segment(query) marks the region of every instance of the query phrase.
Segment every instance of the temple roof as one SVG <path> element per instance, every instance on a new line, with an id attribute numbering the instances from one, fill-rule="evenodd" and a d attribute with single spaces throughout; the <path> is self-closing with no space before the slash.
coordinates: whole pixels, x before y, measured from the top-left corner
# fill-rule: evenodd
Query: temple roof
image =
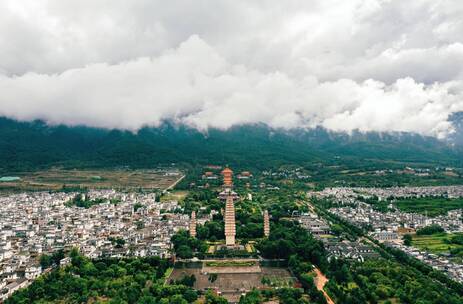
<path id="1" fill-rule="evenodd" d="M 233 173 L 233 171 L 229 168 L 227 167 L 223 169 L 221 173 L 223 174 L 226 173 Z"/>

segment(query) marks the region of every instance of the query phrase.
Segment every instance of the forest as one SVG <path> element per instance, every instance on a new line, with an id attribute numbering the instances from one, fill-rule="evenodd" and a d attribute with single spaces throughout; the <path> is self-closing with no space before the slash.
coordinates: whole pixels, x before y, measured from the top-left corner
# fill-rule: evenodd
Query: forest
<path id="1" fill-rule="evenodd" d="M 183 126 L 166 123 L 157 128 L 144 128 L 135 133 L 126 131 L 100 129 L 84 127 L 50 126 L 41 121 L 27 122 L 20 122 L 0 117 L 0 170 L 9 171 L 24 171 L 53 166 L 61 166 L 65 168 L 94 168 L 111 167 L 152 168 L 161 164 L 177 163 L 189 168 L 197 164 L 226 163 L 238 168 L 263 169 L 289 164 L 295 164 L 312 167 L 322 162 L 328 165 L 344 165 L 355 168 L 364 168 L 393 167 L 398 164 L 413 163 L 432 165 L 437 164 L 455 166 L 461 165 L 463 158 L 460 150 L 436 139 L 407 133 L 387 134 L 354 132 L 350 134 L 330 132 L 321 128 L 295 131 L 275 130 L 263 125 L 247 125 L 224 130 L 210 129 L 205 133 Z"/>
<path id="2" fill-rule="evenodd" d="M 156 257 L 116 259 L 105 259 L 91 260 L 80 255 L 76 249 L 70 252 L 71 264 L 63 268 L 58 268 L 45 275 L 38 278 L 27 288 L 21 290 L 6 300 L 5 304 L 36 303 L 83 303 L 102 302 L 114 304 L 131 303 L 149 304 L 160 303 L 166 304 L 170 303 L 185 304 L 194 302 L 198 296 L 197 292 L 190 287 L 183 285 L 164 285 L 164 275 L 168 268 L 172 266 L 168 261 Z"/>

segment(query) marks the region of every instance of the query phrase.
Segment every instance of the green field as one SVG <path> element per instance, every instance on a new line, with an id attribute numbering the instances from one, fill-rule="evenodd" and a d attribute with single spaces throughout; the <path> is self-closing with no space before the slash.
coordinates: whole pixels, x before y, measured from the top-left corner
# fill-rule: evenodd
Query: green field
<path id="1" fill-rule="evenodd" d="M 426 213 L 430 216 L 435 216 L 445 214 L 451 210 L 459 209 L 463 209 L 463 198 L 450 199 L 439 197 L 426 197 L 422 198 L 414 198 L 398 199 L 394 204 L 402 211 L 412 213 L 419 213 L 424 214 Z"/>
<path id="2" fill-rule="evenodd" d="M 449 253 L 451 249 L 463 248 L 463 245 L 454 244 L 450 244 L 448 241 L 454 236 L 459 235 L 463 235 L 463 233 L 452 234 L 440 233 L 439 234 L 429 235 L 423 235 L 419 236 L 415 234 L 412 239 L 412 245 L 422 250 L 437 254 L 442 253 Z"/>
<path id="3" fill-rule="evenodd" d="M 176 182 L 181 177 L 181 173 L 174 176 L 166 175 L 165 171 L 153 169 L 138 169 L 134 170 L 122 169 L 115 170 L 105 169 L 82 170 L 78 169 L 63 169 L 53 168 L 53 169 L 29 172 L 14 172 L 15 176 L 11 176 L 0 182 L 0 190 L 11 191 L 41 191 L 71 189 L 114 189 L 132 189 L 163 190 L 168 188 Z M 184 192 L 174 192 L 168 195 L 174 198 L 181 198 Z"/>
<path id="4" fill-rule="evenodd" d="M 178 190 L 173 190 L 175 191 L 171 191 L 161 196 L 161 202 L 170 201 L 174 200 L 179 201 L 183 200 L 187 195 L 188 193 L 188 191 Z"/>

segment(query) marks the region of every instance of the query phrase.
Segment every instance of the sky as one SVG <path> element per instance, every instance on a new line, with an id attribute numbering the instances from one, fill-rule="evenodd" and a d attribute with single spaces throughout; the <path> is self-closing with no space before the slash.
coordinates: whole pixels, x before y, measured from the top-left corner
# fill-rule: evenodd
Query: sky
<path id="1" fill-rule="evenodd" d="M 24 121 L 41 119 L 52 125 L 61 124 L 123 129 L 135 131 L 145 126 L 158 126 L 166 120 L 204 130 L 214 128 L 225 129 L 236 125 L 260 123 L 283 129 L 323 127 L 335 131 L 389 131 L 411 132 L 444 138 L 454 131 L 449 116 L 463 110 L 463 1 L 459 0 L 299 0 L 242 1 L 238 0 L 171 0 L 167 1 L 145 0 L 1 0 L 0 5 L 0 115 Z"/>

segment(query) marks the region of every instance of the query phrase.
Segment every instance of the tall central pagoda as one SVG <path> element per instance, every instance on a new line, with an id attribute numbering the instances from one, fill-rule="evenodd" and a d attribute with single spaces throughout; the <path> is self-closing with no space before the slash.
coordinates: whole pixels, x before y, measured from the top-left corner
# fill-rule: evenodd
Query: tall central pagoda
<path id="1" fill-rule="evenodd" d="M 234 201 L 232 196 L 228 196 L 226 200 L 225 212 L 224 216 L 225 224 L 225 232 L 226 246 L 235 246 L 236 227 L 235 220 L 235 214 Z"/>
<path id="2" fill-rule="evenodd" d="M 235 217 L 235 213 L 234 200 L 237 194 L 232 191 L 233 182 L 232 177 L 233 179 L 233 172 L 230 168 L 226 167 L 222 172 L 224 180 L 224 190 L 221 194 L 225 197 L 225 211 L 224 213 L 225 231 L 226 247 L 234 247 L 235 245 L 236 228 Z"/>

